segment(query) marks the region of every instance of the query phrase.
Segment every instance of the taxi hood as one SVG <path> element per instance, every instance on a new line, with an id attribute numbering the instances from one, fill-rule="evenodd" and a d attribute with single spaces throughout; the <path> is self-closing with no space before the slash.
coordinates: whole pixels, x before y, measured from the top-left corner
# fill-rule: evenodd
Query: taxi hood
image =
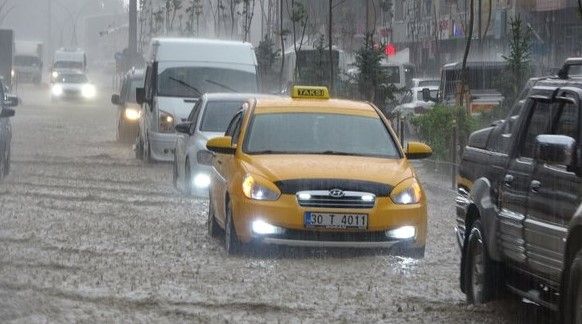
<path id="1" fill-rule="evenodd" d="M 274 183 L 285 193 L 293 193 L 300 190 L 327 190 L 336 188 L 346 190 L 364 191 L 364 187 L 372 186 L 377 195 L 387 195 L 391 189 L 403 180 L 414 176 L 414 172 L 406 159 L 392 159 L 371 157 L 327 155 L 253 155 L 250 159 L 252 163 L 248 160 L 243 163 L 248 173 L 260 176 Z M 385 188 L 380 191 L 379 187 Z"/>

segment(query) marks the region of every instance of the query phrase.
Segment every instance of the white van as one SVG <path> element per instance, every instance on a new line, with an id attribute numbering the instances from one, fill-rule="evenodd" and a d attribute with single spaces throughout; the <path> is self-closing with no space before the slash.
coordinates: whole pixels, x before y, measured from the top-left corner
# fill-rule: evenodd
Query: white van
<path id="1" fill-rule="evenodd" d="M 136 157 L 148 161 L 172 161 L 177 136 L 175 132 L 174 126 L 187 118 L 198 99 L 205 93 L 227 92 L 238 93 L 254 93 L 258 92 L 257 60 L 251 44 L 233 41 L 177 38 L 156 38 L 151 41 L 146 73 L 144 88 L 136 91 L 138 101 L 143 107 L 143 113 L 140 123 L 140 130 L 136 144 Z"/>

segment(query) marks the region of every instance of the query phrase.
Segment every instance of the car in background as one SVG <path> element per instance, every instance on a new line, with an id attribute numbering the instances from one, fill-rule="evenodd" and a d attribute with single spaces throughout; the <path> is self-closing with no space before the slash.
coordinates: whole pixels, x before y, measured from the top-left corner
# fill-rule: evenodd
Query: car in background
<path id="1" fill-rule="evenodd" d="M 425 87 L 429 88 L 436 87 L 438 88 L 440 85 L 440 79 L 436 78 L 413 78 L 412 81 L 412 88 L 425 88 Z"/>
<path id="2" fill-rule="evenodd" d="M 210 175 L 212 171 L 212 162 L 213 154 L 205 148 L 208 140 L 219 136 L 223 136 L 229 123 L 235 114 L 241 110 L 243 105 L 251 99 L 260 96 L 253 94 L 214 93 L 203 95 L 194 107 L 188 118 L 182 123 L 175 126 L 178 134 L 173 165 L 173 178 L 174 186 L 187 194 L 192 194 L 199 197 L 208 197 L 208 191 L 210 183 Z M 264 94 L 259 97 L 269 97 Z"/>
<path id="3" fill-rule="evenodd" d="M 251 44 L 237 41 L 177 38 L 155 38 L 151 41 L 145 77 L 144 88 L 138 89 L 137 95 L 138 103 L 142 104 L 144 114 L 140 121 L 140 130 L 136 145 L 136 156 L 147 162 L 156 161 L 172 162 L 177 136 L 175 127 L 181 119 L 187 118 L 194 105 L 204 93 L 230 92 L 237 93 L 258 93 L 258 67 L 255 53 Z"/>
<path id="4" fill-rule="evenodd" d="M 144 70 L 132 70 L 126 74 L 121 82 L 121 86 L 119 94 L 113 94 L 110 102 L 118 107 L 117 122 L 117 140 L 123 142 L 134 143 L 139 131 L 139 119 L 142 114 L 142 107 L 137 103 L 136 96 L 136 89 L 142 87 L 144 83 Z"/>
<path id="5" fill-rule="evenodd" d="M 69 71 L 59 73 L 57 77 L 54 78 L 54 82 L 51 86 L 51 101 L 64 100 L 90 100 L 95 98 L 96 94 L 96 89 L 94 85 L 90 83 L 86 75 L 83 72 Z"/>
<path id="6" fill-rule="evenodd" d="M 436 98 L 438 91 L 438 86 L 425 86 L 421 87 L 416 87 L 406 92 L 399 105 L 393 109 L 392 114 L 398 114 L 402 116 L 405 116 L 421 114 L 430 109 L 435 105 L 435 101 L 425 101 L 423 98 L 423 89 L 428 88 L 430 92 L 432 98 Z"/>
<path id="7" fill-rule="evenodd" d="M 10 165 L 12 130 L 9 118 L 15 116 L 15 111 L 10 108 L 18 105 L 18 98 L 12 96 L 8 96 L 5 92 L 5 88 L 0 79 L 0 181 L 9 174 L 10 169 Z"/>
<path id="8" fill-rule="evenodd" d="M 421 143 L 409 142 L 406 151 L 401 147 L 395 134 L 380 111 L 370 103 L 331 99 L 326 87 L 297 87 L 292 88 L 292 98 L 254 99 L 234 116 L 223 136 L 212 138 L 207 143 L 207 149 L 215 153 L 209 194 L 208 231 L 210 236 L 224 234 L 226 253 L 235 254 L 244 244 L 275 245 L 309 247 L 380 249 L 420 258 L 424 256 L 427 230 L 427 213 L 426 196 L 409 160 L 431 156 L 431 148 Z"/>

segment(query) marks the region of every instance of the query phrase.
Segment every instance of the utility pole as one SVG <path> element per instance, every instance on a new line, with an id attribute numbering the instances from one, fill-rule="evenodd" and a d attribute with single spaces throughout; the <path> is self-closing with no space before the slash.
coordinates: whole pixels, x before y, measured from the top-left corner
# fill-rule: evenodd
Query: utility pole
<path id="1" fill-rule="evenodd" d="M 129 58 L 126 58 L 131 65 L 135 65 L 135 60 L 137 56 L 137 0 L 129 0 L 129 27 L 128 48 Z"/>

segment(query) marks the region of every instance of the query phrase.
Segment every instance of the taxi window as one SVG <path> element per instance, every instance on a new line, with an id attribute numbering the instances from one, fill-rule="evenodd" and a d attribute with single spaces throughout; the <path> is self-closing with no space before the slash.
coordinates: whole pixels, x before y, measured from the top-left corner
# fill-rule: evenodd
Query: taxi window
<path id="1" fill-rule="evenodd" d="M 272 113 L 268 114 L 259 114 L 255 116 L 248 133 L 245 143 L 245 152 L 249 154 L 328 154 L 366 156 L 374 156 L 392 158 L 399 158 L 400 154 L 395 143 L 381 119 L 372 117 L 336 114 L 316 113 Z"/>

